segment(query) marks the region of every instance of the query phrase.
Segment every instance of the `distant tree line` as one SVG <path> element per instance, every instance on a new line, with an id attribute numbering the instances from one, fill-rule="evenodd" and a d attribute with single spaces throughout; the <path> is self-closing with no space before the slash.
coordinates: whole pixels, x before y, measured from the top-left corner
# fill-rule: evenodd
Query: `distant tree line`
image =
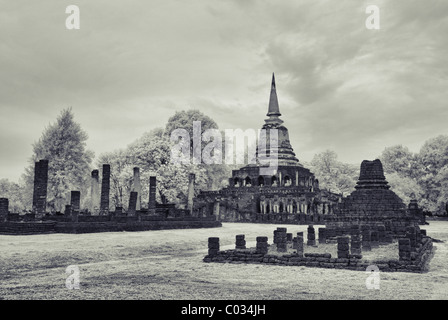
<path id="1" fill-rule="evenodd" d="M 392 190 L 408 204 L 411 199 L 416 199 L 421 207 L 430 214 L 447 216 L 448 188 L 448 136 L 442 135 L 427 140 L 417 153 L 411 152 L 407 147 L 400 145 L 388 147 L 378 156 L 382 163 L 386 178 Z M 360 165 L 354 165 L 341 162 L 337 160 L 337 154 L 333 151 L 327 150 L 316 155 L 308 165 L 319 180 L 320 187 L 336 193 L 342 193 L 346 195 L 354 190 L 359 174 Z"/>
<path id="2" fill-rule="evenodd" d="M 101 169 L 103 164 L 111 164 L 111 210 L 115 206 L 127 207 L 133 180 L 133 167 L 139 167 L 142 187 L 142 205 L 146 207 L 149 196 L 149 176 L 153 175 L 157 176 L 157 201 L 161 203 L 175 203 L 181 206 L 186 203 L 189 173 L 195 173 L 197 190 L 217 190 L 227 185 L 232 169 L 237 169 L 238 165 L 218 164 L 209 165 L 201 164 L 173 164 L 170 159 L 173 142 L 169 139 L 172 131 L 181 128 L 188 131 L 193 140 L 193 121 L 201 121 L 201 133 L 208 129 L 219 129 L 215 121 L 197 110 L 180 111 L 175 113 L 164 126 L 150 131 L 124 148 L 100 154 L 94 164 L 94 153 L 86 148 L 87 134 L 74 119 L 72 108 L 62 110 L 55 123 L 49 124 L 38 141 L 33 144 L 33 153 L 29 161 L 29 165 L 18 183 L 0 178 L 0 197 L 9 198 L 10 210 L 16 212 L 31 210 L 34 174 L 34 162 L 43 159 L 49 159 L 49 172 L 47 208 L 51 212 L 63 211 L 65 204 L 69 204 L 70 190 L 81 190 L 83 208 L 88 208 L 90 203 L 90 174 L 93 169 Z M 385 148 L 378 158 L 382 161 L 386 177 L 393 191 L 399 195 L 407 205 L 411 199 L 416 199 L 424 210 L 439 215 L 446 215 L 448 192 L 448 136 L 442 135 L 426 141 L 418 153 L 413 153 L 406 147 L 399 145 Z M 352 192 L 359 176 L 360 164 L 350 164 L 339 161 L 336 153 L 330 149 L 315 155 L 311 161 L 305 164 L 319 180 L 320 187 L 345 196 Z M 189 147 L 193 146 L 192 141 L 188 141 Z"/>

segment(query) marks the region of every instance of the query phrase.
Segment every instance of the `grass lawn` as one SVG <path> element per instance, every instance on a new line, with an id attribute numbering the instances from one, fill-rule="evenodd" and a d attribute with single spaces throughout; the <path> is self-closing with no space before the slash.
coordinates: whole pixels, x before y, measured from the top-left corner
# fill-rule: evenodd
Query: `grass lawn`
<path id="1" fill-rule="evenodd" d="M 0 235 L 0 299 L 191 299 L 195 300 L 210 299 L 260 300 L 289 299 L 299 300 L 304 299 L 448 299 L 448 221 L 434 221 L 424 228 L 428 235 L 445 242 L 434 243 L 435 255 L 430 264 L 430 271 L 425 274 L 380 272 L 380 290 L 368 290 L 365 283 L 368 275 L 364 272 L 357 271 L 273 265 L 202 263 L 202 259 L 207 253 L 207 239 L 211 236 L 220 237 L 221 250 L 234 248 L 235 234 L 246 234 L 247 247 L 255 247 L 255 236 L 267 236 L 272 244 L 273 230 L 280 226 L 288 228 L 288 232 L 306 231 L 307 226 L 263 224 L 224 223 L 222 228 L 103 233 L 91 234 L 60 234 L 21 236 L 10 236 Z M 77 264 L 80 270 L 81 285 L 79 290 L 66 289 L 66 267 Z"/>

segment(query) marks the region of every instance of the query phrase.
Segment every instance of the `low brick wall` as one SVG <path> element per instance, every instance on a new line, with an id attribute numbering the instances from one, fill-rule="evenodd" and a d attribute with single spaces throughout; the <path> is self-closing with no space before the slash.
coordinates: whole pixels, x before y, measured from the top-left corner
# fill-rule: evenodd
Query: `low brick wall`
<path id="1" fill-rule="evenodd" d="M 137 216 L 114 215 L 113 213 L 109 215 L 99 216 L 88 216 L 78 215 L 77 221 L 70 215 L 59 215 L 45 216 L 40 220 L 28 221 L 22 216 L 17 215 L 15 220 L 0 223 L 0 234 L 15 235 L 39 234 L 50 233 L 86 233 L 107 232 L 130 231 L 139 231 L 171 229 L 208 228 L 221 227 L 222 225 L 214 216 L 201 218 L 195 217 L 191 217 L 165 218 L 161 216 L 141 216 L 141 221 L 139 221 Z"/>
<path id="2" fill-rule="evenodd" d="M 55 231 L 56 222 L 47 222 L 43 221 L 39 222 L 21 222 L 9 221 L 0 224 L 0 234 L 11 235 L 22 235 L 41 234 L 45 234 L 57 232 Z"/>
<path id="3" fill-rule="evenodd" d="M 103 222 L 80 222 L 76 223 L 72 222 L 65 222 L 57 223 L 55 227 L 55 231 L 61 233 L 85 233 L 108 232 L 131 231 L 144 231 L 153 230 L 176 229 L 205 228 L 221 227 L 222 225 L 219 221 L 215 221 L 196 219 L 197 220 L 183 221 L 176 221 L 164 220 L 152 221 L 130 222 L 123 223 L 115 221 Z"/>
<path id="4" fill-rule="evenodd" d="M 222 251 L 209 252 L 203 259 L 204 262 L 231 263 L 247 263 L 277 265 L 314 267 L 334 269 L 344 269 L 362 271 L 366 271 L 367 266 L 376 265 L 382 272 L 414 272 L 421 273 L 427 271 L 429 262 L 433 255 L 433 248 L 431 238 L 424 236 L 421 245 L 416 248 L 410 260 L 390 260 L 370 262 L 372 261 L 362 260 L 362 255 L 346 253 L 346 258 L 334 258 L 328 253 L 321 254 L 317 253 L 308 253 L 302 254 L 301 252 L 281 255 L 267 254 L 267 250 L 261 252 L 259 248 L 259 238 L 268 238 L 266 237 L 257 237 L 257 248 L 245 249 L 233 249 Z M 219 243 L 219 237 L 212 240 Z"/>

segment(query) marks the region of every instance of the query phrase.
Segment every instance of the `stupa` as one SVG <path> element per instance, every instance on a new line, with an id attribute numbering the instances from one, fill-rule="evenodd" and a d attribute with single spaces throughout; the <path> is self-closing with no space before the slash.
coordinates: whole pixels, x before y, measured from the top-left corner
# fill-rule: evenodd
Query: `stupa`
<path id="1" fill-rule="evenodd" d="M 340 195 L 319 189 L 319 183 L 312 172 L 300 163 L 291 145 L 288 130 L 283 124 L 280 111 L 274 73 L 272 77 L 267 117 L 262 127 L 266 131 L 265 145 L 257 146 L 256 155 L 256 161 L 232 172 L 232 176 L 229 180 L 229 186 L 218 191 L 203 191 L 195 198 L 194 211 L 196 215 L 205 216 L 215 214 L 220 221 L 282 221 L 311 223 L 322 221 L 321 215 L 331 214 L 335 205 L 340 200 Z M 267 166 L 264 157 L 276 157 L 277 163 L 274 170 L 267 175 Z M 271 145 L 271 129 L 276 129 L 277 137 Z"/>

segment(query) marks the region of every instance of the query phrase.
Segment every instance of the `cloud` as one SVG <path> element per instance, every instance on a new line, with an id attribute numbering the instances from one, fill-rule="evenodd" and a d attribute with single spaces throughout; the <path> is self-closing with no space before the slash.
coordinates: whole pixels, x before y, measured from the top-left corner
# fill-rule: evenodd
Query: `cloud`
<path id="1" fill-rule="evenodd" d="M 387 145 L 404 144 L 416 152 L 427 138 L 446 133 L 447 65 L 443 63 L 447 54 L 448 4 L 440 1 L 375 1 L 381 11 L 381 30 L 367 30 L 364 25 L 366 1 L 252 1 L 156 0 L 148 2 L 133 0 L 124 3 L 105 1 L 76 1 L 81 11 L 81 29 L 76 31 L 65 30 L 65 4 L 54 0 L 47 0 L 31 3 L 19 0 L 12 2 L 2 1 L 0 57 L 0 110 L 2 114 L 0 143 L 2 147 L 0 176 L 16 180 L 31 155 L 31 144 L 38 139 L 47 124 L 54 121 L 62 108 L 72 106 L 76 119 L 89 134 L 88 147 L 97 154 L 124 147 L 151 129 L 162 126 L 176 110 L 195 108 L 212 117 L 221 128 L 260 128 L 267 110 L 271 72 L 276 72 L 279 103 L 295 152 L 301 160 L 309 161 L 316 152 L 331 148 L 337 152 L 341 161 L 358 163 L 363 159 L 376 157 Z"/>

